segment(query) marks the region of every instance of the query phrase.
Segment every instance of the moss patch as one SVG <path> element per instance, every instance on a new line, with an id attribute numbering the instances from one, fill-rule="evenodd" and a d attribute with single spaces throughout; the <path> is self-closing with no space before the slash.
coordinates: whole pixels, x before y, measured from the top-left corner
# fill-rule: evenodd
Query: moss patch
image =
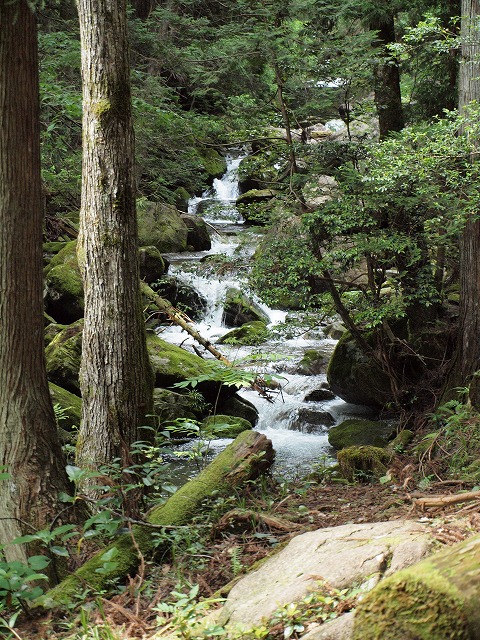
<path id="1" fill-rule="evenodd" d="M 138 220 L 139 246 L 154 246 L 162 253 L 179 252 L 186 251 L 187 245 L 188 230 L 186 225 L 183 221 L 179 212 L 173 206 L 159 203 L 146 202 L 138 206 L 138 211 L 137 216 Z"/>
<path id="2" fill-rule="evenodd" d="M 386 471 L 386 465 L 391 460 L 392 454 L 388 451 L 381 448 L 370 446 L 353 446 L 341 450 L 338 454 L 338 462 L 341 473 L 348 481 L 361 480 L 367 480 L 384 475 Z"/>
<path id="3" fill-rule="evenodd" d="M 202 428 L 205 435 L 212 438 L 234 438 L 244 431 L 253 429 L 251 423 L 247 420 L 240 417 L 237 417 L 225 415 L 216 415 L 206 418 L 202 423 Z"/>
<path id="4" fill-rule="evenodd" d="M 49 384 L 50 393 L 53 405 L 57 404 L 61 408 L 63 418 L 59 422 L 59 426 L 66 431 L 70 431 L 74 427 L 79 427 L 81 418 L 81 399 L 76 395 L 66 390 L 51 382 Z"/>
<path id="5" fill-rule="evenodd" d="M 348 419 L 330 429 L 328 437 L 329 444 L 339 451 L 344 448 L 359 445 L 370 445 L 376 447 L 384 447 L 395 434 L 397 428 L 385 422 L 356 419 Z"/>
<path id="6" fill-rule="evenodd" d="M 50 382 L 52 382 L 76 395 L 80 395 L 79 374 L 81 355 L 83 320 L 80 320 L 75 323 L 66 327 L 51 341 L 46 350 L 47 375 Z"/>
<path id="7" fill-rule="evenodd" d="M 241 326 L 230 331 L 218 340 L 218 344 L 255 345 L 261 344 L 267 339 L 269 334 L 266 323 L 262 321 L 253 321 L 245 323 Z"/>

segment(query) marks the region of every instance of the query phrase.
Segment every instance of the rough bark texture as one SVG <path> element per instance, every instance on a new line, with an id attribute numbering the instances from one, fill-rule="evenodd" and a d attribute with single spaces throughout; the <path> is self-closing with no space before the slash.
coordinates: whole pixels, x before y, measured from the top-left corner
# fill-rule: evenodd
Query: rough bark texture
<path id="1" fill-rule="evenodd" d="M 478 604 L 480 597 L 480 536 L 475 536 L 392 576 L 383 581 L 361 601 L 356 611 L 353 640 L 438 640 L 446 638 L 453 640 L 480 640 L 480 611 Z"/>
<path id="2" fill-rule="evenodd" d="M 85 320 L 80 380 L 83 402 L 82 420 L 77 449 L 78 465 L 95 467 L 116 457 L 128 465 L 130 444 L 137 439 L 138 428 L 151 403 L 151 377 L 146 349 L 143 318 L 141 311 L 135 206 L 134 141 L 132 124 L 127 31 L 125 1 L 99 0 L 78 0 L 81 36 L 83 95 L 83 173 L 80 230 L 77 250 L 83 278 L 85 295 Z"/>
<path id="3" fill-rule="evenodd" d="M 256 478 L 272 464 L 274 456 L 271 442 L 265 436 L 253 431 L 245 431 L 207 466 L 201 473 L 178 490 L 164 505 L 151 509 L 146 521 L 159 526 L 175 527 L 188 525 L 194 516 L 201 514 L 205 506 L 204 502 L 216 492 L 223 492 L 231 490 L 248 480 Z M 88 587 L 96 591 L 104 590 L 116 580 L 122 580 L 129 574 L 135 571 L 140 561 L 139 552 L 144 556 L 163 555 L 169 551 L 168 541 L 159 542 L 159 538 L 154 536 L 155 530 L 138 525 L 133 528 L 132 535 L 124 534 L 116 542 L 97 554 L 74 573 L 45 595 L 38 603 L 44 606 L 50 607 L 69 603 L 79 591 Z M 101 573 L 96 572 L 104 563 L 102 556 L 114 547 L 117 551 L 112 560 L 116 563 L 115 567 Z M 132 536 L 138 548 L 133 543 Z"/>
<path id="4" fill-rule="evenodd" d="M 42 224 L 42 203 L 40 169 L 38 73 L 36 21 L 26 1 L 0 2 L 0 353 L 0 463 L 11 475 L 9 480 L 0 482 L 0 542 L 4 544 L 19 535 L 49 525 L 55 514 L 58 490 L 68 490 L 63 461 L 47 382 L 43 341 Z M 24 549 L 18 545 L 4 550 L 8 559 L 24 559 Z"/>
<path id="5" fill-rule="evenodd" d="M 385 60 L 380 59 L 374 68 L 375 84 L 374 88 L 376 105 L 379 121 L 380 139 L 384 138 L 392 131 L 400 131 L 404 126 L 404 120 L 400 88 L 400 75 L 398 66 L 391 59 Z M 376 46 L 382 59 L 386 54 L 384 45 L 395 42 L 395 32 L 393 15 L 378 17 L 370 21 L 370 29 L 378 32 Z"/>
<path id="6" fill-rule="evenodd" d="M 451 397 L 453 388 L 466 386 L 471 382 L 471 400 L 476 407 L 480 409 L 480 388 L 478 378 L 471 378 L 480 368 L 480 221 L 476 215 L 468 218 L 460 239 L 460 294 L 459 325 L 456 358 L 448 381 L 444 399 Z M 461 38 L 462 42 L 462 52 L 459 76 L 459 111 L 463 112 L 472 100 L 480 101 L 480 36 L 478 22 L 480 15 L 480 0 L 462 0 Z"/>

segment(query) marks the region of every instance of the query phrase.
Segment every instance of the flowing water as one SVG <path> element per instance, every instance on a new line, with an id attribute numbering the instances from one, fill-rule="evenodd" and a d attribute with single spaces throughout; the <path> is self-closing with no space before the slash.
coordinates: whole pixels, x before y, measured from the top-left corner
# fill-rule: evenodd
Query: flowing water
<path id="1" fill-rule="evenodd" d="M 280 333 L 259 347 L 235 347 L 223 345 L 219 348 L 231 361 L 239 362 L 257 353 L 276 355 L 253 365 L 258 373 L 280 375 L 281 391 L 275 394 L 273 403 L 251 390 L 244 390 L 239 393 L 255 405 L 259 413 L 259 422 L 255 428 L 271 439 L 276 452 L 275 474 L 291 476 L 306 475 L 316 463 L 329 464 L 333 463 L 333 452 L 328 443 L 328 427 L 345 416 L 362 414 L 362 407 L 347 404 L 337 398 L 326 401 L 305 401 L 308 393 L 326 387 L 326 374 L 303 375 L 298 372 L 298 365 L 306 350 L 316 350 L 325 354 L 325 363 L 333 350 L 336 342 L 324 336 L 322 326 L 313 330 L 306 327 L 295 337 L 287 338 Z M 222 303 L 227 287 L 242 288 L 243 282 L 241 266 L 254 251 L 259 239 L 257 233 L 245 226 L 235 206 L 238 190 L 237 170 L 243 155 L 239 152 L 227 156 L 227 171 L 221 179 L 215 180 L 212 189 L 204 193 L 202 197 L 191 199 L 188 213 L 201 215 L 212 228 L 212 247 L 211 251 L 166 255 L 171 264 L 169 272 L 192 286 L 208 300 L 207 310 L 202 320 L 195 325 L 198 331 L 213 343 L 231 329 L 222 325 Z M 197 267 L 203 257 L 214 254 L 223 254 L 229 261 L 239 265 L 238 274 L 223 279 L 203 276 Z M 175 326 L 162 331 L 161 337 L 170 342 L 188 348 L 195 342 L 179 327 Z M 286 312 L 271 309 L 257 300 L 270 319 L 269 328 L 274 329 L 286 320 Z M 214 452 L 225 446 L 226 441 L 218 440 L 210 444 Z"/>

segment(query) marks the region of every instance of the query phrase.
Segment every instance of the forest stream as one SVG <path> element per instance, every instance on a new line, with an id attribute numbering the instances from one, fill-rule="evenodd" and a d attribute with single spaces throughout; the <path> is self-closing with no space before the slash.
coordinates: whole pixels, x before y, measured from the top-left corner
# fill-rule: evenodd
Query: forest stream
<path id="1" fill-rule="evenodd" d="M 277 476 L 299 477 L 306 475 L 316 464 L 330 465 L 334 460 L 334 451 L 328 443 L 328 429 L 347 417 L 366 416 L 370 410 L 366 407 L 348 404 L 336 397 L 325 401 L 306 400 L 312 392 L 327 388 L 325 368 L 337 341 L 325 336 L 325 325 L 313 328 L 296 323 L 291 337 L 285 337 L 285 333 L 275 334 L 275 327 L 286 326 L 287 315 L 285 311 L 271 309 L 249 293 L 249 297 L 255 301 L 268 316 L 273 334 L 263 345 L 253 347 L 221 345 L 220 351 L 234 363 L 245 362 L 244 369 L 254 368 L 258 373 L 278 376 L 281 388 L 269 400 L 252 390 L 242 390 L 240 394 L 255 405 L 259 413 L 259 421 L 255 428 L 271 439 L 276 453 L 274 472 Z M 258 228 L 246 226 L 235 206 L 239 191 L 237 169 L 245 153 L 234 150 L 226 156 L 227 170 L 221 179 L 216 179 L 211 189 L 189 202 L 189 213 L 201 215 L 211 228 L 212 246 L 210 251 L 166 255 L 170 263 L 169 273 L 192 287 L 206 299 L 208 304 L 204 316 L 195 326 L 202 336 L 214 343 L 231 329 L 222 323 L 222 302 L 229 287 L 245 290 L 246 283 L 241 267 L 235 275 L 222 278 L 201 275 L 202 258 L 215 254 L 222 254 L 240 266 L 253 254 L 261 236 Z M 298 370 L 305 351 L 314 350 L 325 355 L 324 364 L 320 373 L 310 376 Z M 158 329 L 162 338 L 174 344 L 189 348 L 196 343 L 179 326 Z M 212 455 L 221 450 L 230 440 L 222 439 L 211 441 L 209 445 Z M 262 353 L 261 358 L 252 362 L 249 358 Z"/>

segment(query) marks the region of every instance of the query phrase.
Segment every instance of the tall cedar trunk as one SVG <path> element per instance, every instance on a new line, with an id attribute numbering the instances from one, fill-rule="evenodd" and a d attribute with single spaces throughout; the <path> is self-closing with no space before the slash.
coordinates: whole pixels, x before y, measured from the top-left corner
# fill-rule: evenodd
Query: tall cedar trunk
<path id="1" fill-rule="evenodd" d="M 475 406 L 480 409 L 480 391 L 478 378 L 471 378 L 480 368 L 480 221 L 477 216 L 470 216 L 466 222 L 460 240 L 460 297 L 459 324 L 456 355 L 451 374 L 450 374 L 444 399 L 450 398 L 453 388 L 471 384 L 470 397 Z M 480 36 L 477 22 L 480 16 L 480 0 L 462 0 L 461 38 L 462 42 L 462 56 L 459 74 L 459 112 L 464 111 L 466 106 L 473 100 L 480 100 Z M 469 135 L 465 130 L 463 135 Z"/>
<path id="2" fill-rule="evenodd" d="M 85 291 L 85 320 L 80 378 L 82 397 L 82 419 L 77 448 L 77 461 L 80 466 L 95 468 L 117 457 L 128 466 L 130 445 L 138 438 L 138 428 L 150 405 L 152 376 L 149 368 L 141 304 L 137 246 L 134 173 L 134 140 L 131 111 L 130 77 L 125 0 L 78 0 L 81 39 L 83 94 L 83 166 L 82 199 L 78 251 Z"/>
<path id="3" fill-rule="evenodd" d="M 393 16 L 386 15 L 370 20 L 370 29 L 377 32 L 376 46 L 378 50 L 380 58 L 375 65 L 374 72 L 375 83 L 374 87 L 375 101 L 379 121 L 380 139 L 384 138 L 392 131 L 400 131 L 404 126 L 404 120 L 400 87 L 400 75 L 398 65 L 393 63 L 391 59 L 386 59 L 385 45 L 395 42 L 395 29 Z"/>
<path id="4" fill-rule="evenodd" d="M 69 491 L 48 387 L 44 355 L 43 329 L 42 236 L 42 203 L 40 169 L 38 73 L 36 22 L 26 0 L 0 2 L 0 296 L 0 463 L 11 476 L 9 480 L 0 482 L 0 540 L 3 545 L 17 536 L 50 525 L 56 513 L 58 491 Z M 26 551 L 18 545 L 4 550 L 8 559 L 23 559 Z"/>

